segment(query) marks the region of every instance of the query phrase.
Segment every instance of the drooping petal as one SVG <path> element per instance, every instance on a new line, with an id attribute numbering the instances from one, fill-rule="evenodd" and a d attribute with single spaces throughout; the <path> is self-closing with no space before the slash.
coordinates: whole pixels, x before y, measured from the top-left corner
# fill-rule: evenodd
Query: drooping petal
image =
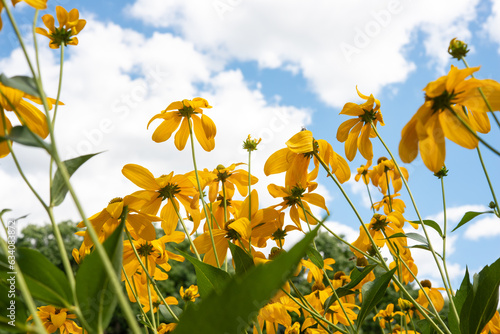
<path id="1" fill-rule="evenodd" d="M 463 147 L 470 149 L 476 148 L 478 144 L 478 139 L 459 121 L 457 117 L 450 112 L 446 111 L 439 113 L 439 121 L 443 130 L 445 136 L 457 144 Z M 465 115 L 462 112 L 461 115 L 462 119 L 467 123 L 469 123 Z M 455 108 L 457 113 L 457 114 L 462 111 L 458 108 Z"/>
<path id="2" fill-rule="evenodd" d="M 159 187 L 154 178 L 153 174 L 147 169 L 139 165 L 135 164 L 126 164 L 122 170 L 122 174 L 139 187 L 143 189 L 150 190 L 159 190 Z"/>
<path id="3" fill-rule="evenodd" d="M 357 143 L 359 151 L 363 157 L 367 160 L 372 160 L 373 158 L 373 153 L 372 144 L 370 140 L 370 133 L 372 129 L 370 124 L 368 123 L 362 127 L 360 136 L 358 139 L 358 143 Z"/>
<path id="4" fill-rule="evenodd" d="M 313 136 L 311 131 L 305 130 L 306 131 L 301 131 L 296 134 L 286 142 L 287 147 L 294 153 L 307 153 L 313 151 Z"/>
<path id="5" fill-rule="evenodd" d="M 338 128 L 336 137 L 339 142 L 345 142 L 347 139 L 350 131 L 352 127 L 356 125 L 361 120 L 358 118 L 354 118 L 344 121 Z"/>
<path id="6" fill-rule="evenodd" d="M 38 109 L 34 106 L 28 102 L 22 100 L 17 107 L 17 110 L 24 119 L 26 123 L 25 125 L 31 130 L 38 135 L 43 138 L 47 137 L 49 132 L 47 124 L 45 115 Z"/>
<path id="7" fill-rule="evenodd" d="M 174 138 L 174 143 L 176 147 L 179 151 L 183 150 L 186 144 L 189 137 L 189 128 L 188 119 L 184 118 L 179 129 Z"/>
<path id="8" fill-rule="evenodd" d="M 433 115 L 429 120 L 425 126 L 427 128 L 416 131 L 425 133 L 425 137 L 420 140 L 419 145 L 419 150 L 425 165 L 436 174 L 444 165 L 446 152 L 444 134 L 440 124 L 438 115 Z"/>
<path id="9" fill-rule="evenodd" d="M 266 176 L 273 174 L 281 173 L 287 171 L 295 158 L 296 154 L 291 151 L 286 147 L 275 152 L 268 158 L 265 164 L 264 168 L 264 172 Z"/>
<path id="10" fill-rule="evenodd" d="M 127 217 L 127 222 L 132 226 L 135 231 L 141 238 L 146 240 L 151 241 L 156 239 L 156 231 L 152 221 L 157 221 L 161 219 L 153 216 L 149 217 L 144 214 L 129 214 Z"/>
<path id="11" fill-rule="evenodd" d="M 320 207 L 325 210 L 329 214 L 328 208 L 326 207 L 326 203 L 324 197 L 318 194 L 314 193 L 307 193 L 303 195 L 302 200 L 307 202 L 313 205 Z"/>
<path id="12" fill-rule="evenodd" d="M 412 118 L 405 126 L 402 131 L 401 138 L 399 145 L 399 155 L 402 161 L 406 163 L 410 163 L 417 157 L 418 153 L 418 143 L 419 141 L 416 129 L 417 123 L 417 118 Z"/>
<path id="13" fill-rule="evenodd" d="M 176 213 L 176 210 L 179 210 L 179 205 L 175 198 L 172 200 L 168 200 L 167 204 L 163 207 L 161 211 L 160 216 L 163 220 L 161 225 L 165 233 L 165 234 L 169 235 L 173 233 L 178 225 L 179 219 Z M 176 208 L 173 208 L 175 204 Z"/>
<path id="14" fill-rule="evenodd" d="M 216 128 L 215 124 L 212 120 L 212 119 L 207 116 L 203 114 L 201 117 L 201 123 L 205 132 L 206 137 L 209 139 L 211 139 L 215 137 L 217 131 Z"/>
<path id="15" fill-rule="evenodd" d="M 357 143 L 359 134 L 364 123 L 360 122 L 359 122 L 351 130 L 345 143 L 345 152 L 346 158 L 350 161 L 352 161 L 356 155 L 357 151 Z"/>
<path id="16" fill-rule="evenodd" d="M 349 102 L 345 104 L 341 112 L 339 113 L 342 114 L 352 116 L 359 116 L 364 114 L 364 112 L 361 106 L 357 104 L 352 102 Z"/>
<path id="17" fill-rule="evenodd" d="M 208 152 L 213 150 L 215 146 L 215 142 L 214 137 L 209 138 L 206 134 L 204 128 L 200 119 L 196 114 L 192 116 L 194 132 L 197 139 L 200 144 L 204 150 Z"/>
<path id="18" fill-rule="evenodd" d="M 177 130 L 178 126 L 182 119 L 181 117 L 173 117 L 169 119 L 166 119 L 157 127 L 152 136 L 152 140 L 158 143 L 163 142 L 169 139 L 174 131 Z M 155 118 L 153 116 L 153 118 L 150 122 Z"/>
<path id="19" fill-rule="evenodd" d="M 267 188 L 270 195 L 274 197 L 275 198 L 279 198 L 279 197 L 283 198 L 288 196 L 290 195 L 286 190 L 284 187 L 278 186 L 274 184 L 269 184 Z"/>

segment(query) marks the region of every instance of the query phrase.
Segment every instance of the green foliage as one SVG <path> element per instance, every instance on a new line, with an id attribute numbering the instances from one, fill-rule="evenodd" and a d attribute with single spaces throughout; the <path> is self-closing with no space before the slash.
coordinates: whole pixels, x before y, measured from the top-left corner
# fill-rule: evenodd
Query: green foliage
<path id="1" fill-rule="evenodd" d="M 460 221 L 457 225 L 451 232 L 455 231 L 456 230 L 460 227 L 464 225 L 479 215 L 487 213 L 494 213 L 494 211 L 490 210 L 483 212 L 466 212 Z"/>
<path id="2" fill-rule="evenodd" d="M 67 186 L 62 176 L 60 169 L 58 169 L 54 175 L 53 183 L 51 189 L 51 204 L 55 206 L 60 205 L 63 201 L 68 191 Z M 95 153 L 77 157 L 69 160 L 63 161 L 63 163 L 66 167 L 66 168 L 70 178 L 76 170 L 87 161 L 94 156 L 101 153 Z"/>
<path id="3" fill-rule="evenodd" d="M 45 149 L 51 155 L 53 149 L 51 145 L 46 142 L 40 137 L 36 134 L 31 131 L 28 127 L 24 126 L 13 126 L 9 134 L 4 136 L 0 136 L 0 143 L 6 140 L 10 140 L 26 146 L 37 147 Z"/>
<path id="4" fill-rule="evenodd" d="M 254 262 L 252 257 L 245 251 L 240 247 L 232 243 L 229 243 L 229 247 L 231 252 L 233 261 L 235 266 L 235 271 L 238 276 L 244 274 L 254 267 Z"/>
<path id="5" fill-rule="evenodd" d="M 110 285 L 110 280 L 107 274 L 103 262 L 96 251 L 86 256 L 77 273 L 76 278 L 76 292 L 79 304 L 84 317 L 89 326 L 88 330 L 99 333 L 108 326 L 117 304 L 117 297 Z M 115 271 L 117 276 L 120 277 L 121 273 L 123 253 L 123 231 L 124 221 L 122 221 L 115 231 L 103 244 Z"/>
<path id="6" fill-rule="evenodd" d="M 10 78 L 6 77 L 3 73 L 0 76 L 0 83 L 6 86 L 17 89 L 23 92 L 36 97 L 40 97 L 36 84 L 35 80 L 33 78 L 26 76 L 14 76 Z"/>
<path id="7" fill-rule="evenodd" d="M 293 272 L 298 262 L 304 255 L 316 233 L 317 229 L 309 233 L 287 253 L 281 254 L 274 260 L 262 265 L 256 266 L 241 276 L 233 276 L 225 285 L 221 293 L 214 291 L 200 303 L 186 309 L 174 333 L 178 334 L 187 333 L 240 333 L 248 327 L 258 313 L 259 309 L 267 302 L 286 281 Z"/>

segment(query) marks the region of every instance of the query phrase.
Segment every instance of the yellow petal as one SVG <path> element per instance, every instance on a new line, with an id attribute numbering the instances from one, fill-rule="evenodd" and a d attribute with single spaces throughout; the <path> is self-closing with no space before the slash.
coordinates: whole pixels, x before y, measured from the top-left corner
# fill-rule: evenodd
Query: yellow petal
<path id="1" fill-rule="evenodd" d="M 328 209 L 326 206 L 325 199 L 321 195 L 314 193 L 307 193 L 303 195 L 302 199 L 307 202 L 316 206 L 320 207 L 325 210 L 329 213 Z"/>
<path id="2" fill-rule="evenodd" d="M 184 118 L 178 131 L 176 134 L 174 139 L 174 143 L 176 147 L 179 151 L 183 150 L 187 142 L 189 135 L 189 128 L 188 119 Z"/>
<path id="3" fill-rule="evenodd" d="M 51 315 L 50 313 L 50 319 L 52 323 L 55 327 L 59 329 L 63 325 L 66 320 L 67 314 L 66 312 L 61 312 L 57 314 L 52 313 Z"/>
<path id="4" fill-rule="evenodd" d="M 372 144 L 370 140 L 371 125 L 367 122 L 362 128 L 360 136 L 358 139 L 358 143 L 357 143 L 359 151 L 365 159 L 369 160 L 373 160 L 373 155 Z"/>
<path id="5" fill-rule="evenodd" d="M 157 142 L 157 143 L 166 141 L 167 140 L 171 137 L 172 133 L 177 129 L 182 119 L 181 117 L 172 117 L 172 118 L 164 120 L 158 127 L 154 132 L 152 136 L 153 141 Z"/>
<path id="6" fill-rule="evenodd" d="M 351 130 L 345 143 L 345 153 L 346 157 L 349 161 L 353 160 L 357 152 L 357 143 L 359 134 L 364 123 L 360 122 L 359 122 Z"/>
<path id="7" fill-rule="evenodd" d="M 266 176 L 273 174 L 281 173 L 287 171 L 295 158 L 296 154 L 291 151 L 288 147 L 286 147 L 275 152 L 268 158 L 265 164 L 264 168 L 264 172 Z"/>
<path id="8" fill-rule="evenodd" d="M 294 153 L 307 153 L 313 151 L 313 136 L 311 131 L 305 130 L 306 131 L 301 131 L 296 134 L 286 142 L 287 147 Z"/>
<path id="9" fill-rule="evenodd" d="M 419 141 L 416 129 L 417 122 L 417 118 L 412 118 L 405 126 L 402 131 L 401 138 L 399 145 L 399 155 L 402 161 L 406 163 L 410 163 L 417 157 L 418 153 L 418 141 Z"/>
<path id="10" fill-rule="evenodd" d="M 201 123 L 203 127 L 205 134 L 208 139 L 211 139 L 215 137 L 217 130 L 216 132 L 216 127 L 214 121 L 213 123 L 212 119 L 207 116 L 203 114 L 201 117 Z"/>
<path id="11" fill-rule="evenodd" d="M 361 120 L 358 118 L 354 118 L 343 122 L 339 127 L 337 131 L 336 137 L 339 142 L 345 142 L 347 139 L 350 131 L 352 127 L 356 125 Z"/>
<path id="12" fill-rule="evenodd" d="M 66 9 L 65 9 L 61 6 L 56 6 L 56 13 L 57 19 L 59 23 L 59 28 L 60 28 L 66 24 L 68 19 L 68 13 Z"/>
<path id="13" fill-rule="evenodd" d="M 172 234 L 175 230 L 178 224 L 179 219 L 176 213 L 176 210 L 173 205 L 179 210 L 179 205 L 175 198 L 172 200 L 168 200 L 167 204 L 163 207 L 161 211 L 160 216 L 163 220 L 161 225 L 166 235 Z"/>
<path id="14" fill-rule="evenodd" d="M 192 116 L 194 132 L 198 142 L 199 142 L 203 149 L 208 152 L 213 150 L 215 146 L 215 144 L 214 137 L 209 138 L 205 132 L 204 127 L 201 120 L 200 119 L 196 114 Z M 213 133 L 213 136 L 215 136 L 215 133 Z"/>
<path id="15" fill-rule="evenodd" d="M 55 32 L 55 20 L 53 16 L 49 14 L 46 14 L 42 16 L 42 21 L 43 21 L 45 26 L 48 28 L 51 33 Z M 48 37 L 50 37 L 49 35 Z"/>
<path id="16" fill-rule="evenodd" d="M 135 164 L 126 164 L 122 170 L 122 174 L 139 187 L 143 189 L 152 190 L 159 190 L 159 187 L 155 180 L 153 175 L 150 171 L 143 167 L 139 165 Z"/>
<path id="17" fill-rule="evenodd" d="M 284 187 L 281 187 L 274 184 L 269 184 L 267 188 L 270 195 L 274 197 L 275 198 L 279 198 L 279 197 L 283 198 L 289 196 L 290 194 L 288 193 Z"/>
<path id="18" fill-rule="evenodd" d="M 458 118 L 448 111 L 439 113 L 439 121 L 443 130 L 445 136 L 457 144 L 463 147 L 470 149 L 476 148 L 478 145 L 478 140 L 458 119 Z M 466 117 L 460 108 L 454 107 L 456 113 L 460 115 L 464 121 L 468 123 L 468 121 Z"/>
<path id="19" fill-rule="evenodd" d="M 420 130 L 416 129 L 420 132 L 425 133 L 426 137 L 422 138 L 419 143 L 419 150 L 425 165 L 432 171 L 435 173 L 439 171 L 444 165 L 446 152 L 444 134 L 439 121 L 439 116 L 436 114 L 431 117 L 425 126 L 425 129 Z"/>
<path id="20" fill-rule="evenodd" d="M 24 119 L 26 123 L 25 125 L 38 135 L 43 138 L 47 137 L 49 133 L 45 115 L 38 109 L 30 103 L 22 100 L 17 107 L 17 110 Z"/>
<path id="21" fill-rule="evenodd" d="M 341 114 L 352 116 L 359 116 L 364 114 L 364 112 L 362 108 L 357 104 L 355 103 L 349 102 L 347 103 L 346 103 L 340 113 Z"/>

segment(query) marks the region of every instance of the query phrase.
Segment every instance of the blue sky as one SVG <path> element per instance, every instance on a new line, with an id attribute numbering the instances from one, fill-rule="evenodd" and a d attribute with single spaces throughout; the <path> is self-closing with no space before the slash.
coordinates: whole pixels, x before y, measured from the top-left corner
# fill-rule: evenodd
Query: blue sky
<path id="1" fill-rule="evenodd" d="M 89 24 L 79 36 L 80 46 L 68 48 L 62 99 L 67 106 L 62 108 L 57 130 L 64 159 L 91 152 L 107 151 L 75 174 L 74 181 L 90 215 L 102 209 L 110 199 L 137 190 L 120 173 L 125 163 L 140 163 L 157 175 L 192 169 L 189 151 L 177 152 L 171 142 L 156 144 L 149 140 L 153 130 L 146 131 L 146 122 L 173 101 L 198 96 L 206 97 L 214 108 L 207 112 L 217 124 L 216 150 L 211 154 L 197 150 L 202 167 L 212 169 L 219 163 L 247 162 L 239 146 L 248 134 L 264 138 L 252 164 L 263 194 L 267 183 L 278 183 L 282 180 L 278 175 L 265 180 L 261 169 L 267 158 L 304 125 L 318 138 L 327 139 L 339 154 L 344 155 L 344 146 L 335 139 L 337 128 L 348 117 L 337 115 L 346 102 L 362 103 L 356 94 L 355 85 L 365 94 L 373 93 L 379 100 L 386 125 L 378 130 L 396 155 L 402 128 L 424 101 L 422 89 L 430 82 L 447 73 L 451 65 L 464 66 L 450 58 L 446 51 L 449 40 L 455 36 L 467 41 L 471 49 L 468 59 L 470 66 L 482 66 L 476 77 L 500 80 L 498 66 L 500 42 L 500 1 L 461 0 L 452 2 L 420 1 L 339 1 L 292 1 L 204 0 L 50 1 L 47 13 L 53 13 L 56 5 L 78 9 Z M 447 142 L 446 163 L 451 172 L 445 180 L 450 224 L 453 228 L 466 210 L 483 210 L 491 199 L 476 153 Z M 481 216 L 449 237 L 448 260 L 456 287 L 467 265 L 474 271 L 494 261 L 499 254 L 500 220 Z M 1 205 L 13 209 L 12 217 L 31 213 L 26 223 L 41 223 L 47 221 L 41 209 L 23 199 L 30 196 L 15 171 L 10 158 L 0 162 L 0 176 L 4 185 L 0 195 Z M 410 185 L 424 218 L 433 217 L 442 224 L 442 203 L 439 182 L 418 158 L 407 167 L 410 172 Z M 320 179 L 320 191 L 328 200 L 333 225 L 349 237 L 356 237 L 359 223 L 336 188 L 325 179 Z M 27 68 L 14 44 L 9 41 L 12 33 L 3 12 L 4 29 L 0 32 L 0 71 L 10 75 L 27 74 Z M 46 38 L 39 36 L 46 90 L 52 96 L 56 93 L 58 52 L 48 49 Z M 45 188 L 45 169 L 34 161 L 47 157 L 30 149 L 20 149 L 20 154 L 33 183 Z M 367 223 L 370 217 L 363 186 L 351 181 L 343 185 L 357 205 Z M 33 11 L 20 3 L 14 12 L 27 38 Z M 500 159 L 481 148 L 493 182 L 499 192 L 500 177 L 496 174 Z M 438 279 L 425 254 L 414 252 L 422 278 Z M 67 200 L 58 210 L 58 219 L 79 219 L 71 203 Z M 498 147 L 500 130 L 492 123 L 492 131 L 484 139 Z M 400 191 L 407 205 L 406 218 L 415 221 L 416 215 L 406 194 Z M 387 155 L 380 143 L 373 139 L 375 159 Z M 352 172 L 366 161 L 358 154 L 350 165 Z M 269 196 L 261 195 L 263 205 L 276 204 Z M 356 48 L 356 52 L 346 56 L 346 45 Z"/>

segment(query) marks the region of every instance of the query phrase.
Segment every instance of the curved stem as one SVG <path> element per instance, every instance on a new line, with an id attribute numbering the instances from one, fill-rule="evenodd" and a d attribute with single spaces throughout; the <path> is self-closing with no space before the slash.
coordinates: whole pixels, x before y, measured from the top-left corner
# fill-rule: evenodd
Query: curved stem
<path id="1" fill-rule="evenodd" d="M 427 241 L 428 241 L 428 245 L 439 271 L 449 299 L 452 304 L 454 302 L 450 293 L 451 287 L 449 287 L 442 268 L 435 251 L 430 240 L 427 230 L 417 206 L 408 184 L 402 173 L 398 163 L 389 149 L 386 144 L 381 137 L 373 123 L 371 123 L 373 129 L 376 135 L 387 151 L 391 157 L 399 173 L 407 191 L 409 195 L 421 225 Z M 439 316 L 438 319 L 441 320 Z"/>
<path id="2" fill-rule="evenodd" d="M 210 219 L 207 210 L 207 206 L 204 199 L 203 192 L 199 178 L 199 175 L 196 161 L 194 144 L 192 124 L 190 119 L 188 119 L 188 123 L 190 135 L 190 139 L 192 156 L 193 163 L 198 189 L 204 212 L 206 221 L 208 228 L 211 242 L 214 254 L 217 254 L 216 248 L 213 236 L 212 225 L 210 221 L 213 215 L 210 209 Z M 221 267 L 219 260 L 217 256 L 215 256 L 217 267 Z"/>

